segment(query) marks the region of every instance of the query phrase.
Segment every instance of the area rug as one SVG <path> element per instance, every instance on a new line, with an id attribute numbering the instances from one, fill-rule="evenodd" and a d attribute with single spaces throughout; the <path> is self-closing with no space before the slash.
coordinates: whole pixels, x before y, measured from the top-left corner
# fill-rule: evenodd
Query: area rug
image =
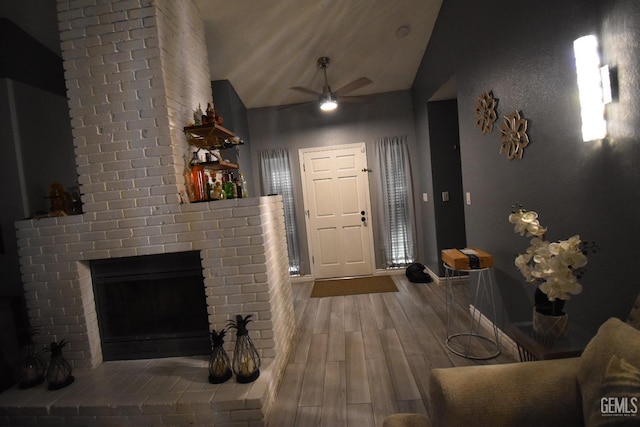
<path id="1" fill-rule="evenodd" d="M 368 277 L 363 277 L 347 279 L 327 280 L 318 280 L 314 282 L 311 297 L 314 298 L 374 293 L 389 292 L 397 292 L 398 289 L 390 276 L 370 276 Z"/>

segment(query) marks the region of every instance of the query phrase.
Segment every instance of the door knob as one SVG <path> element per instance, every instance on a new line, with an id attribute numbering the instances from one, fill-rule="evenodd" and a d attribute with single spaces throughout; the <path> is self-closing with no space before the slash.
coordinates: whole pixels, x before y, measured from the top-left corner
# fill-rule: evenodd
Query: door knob
<path id="1" fill-rule="evenodd" d="M 364 222 L 366 221 L 366 218 L 365 217 L 361 217 L 361 221 Z"/>

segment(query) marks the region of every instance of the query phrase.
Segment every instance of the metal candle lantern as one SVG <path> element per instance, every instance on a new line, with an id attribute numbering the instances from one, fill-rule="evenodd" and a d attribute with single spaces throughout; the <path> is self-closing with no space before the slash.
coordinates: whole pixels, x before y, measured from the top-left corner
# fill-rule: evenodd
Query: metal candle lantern
<path id="1" fill-rule="evenodd" d="M 212 353 L 209 362 L 209 382 L 213 384 L 219 384 L 224 382 L 231 378 L 232 374 L 231 365 L 229 358 L 223 347 L 226 330 L 222 329 L 219 333 L 214 330 L 210 333 L 212 344 Z"/>
<path id="2" fill-rule="evenodd" d="M 18 381 L 18 385 L 20 389 L 30 388 L 40 384 L 44 381 L 45 377 L 46 364 L 40 355 L 36 350 L 34 344 L 31 343 L 24 346 L 21 358 L 21 364 Z"/>
<path id="3" fill-rule="evenodd" d="M 237 383 L 249 383 L 255 381 L 260 375 L 259 367 L 261 362 L 260 357 L 248 334 L 247 325 L 250 321 L 251 315 L 247 315 L 244 319 L 241 315 L 237 315 L 235 321 L 229 321 L 229 327 L 236 330 L 236 341 L 234 351 L 232 368 L 237 378 Z"/>
<path id="4" fill-rule="evenodd" d="M 65 387 L 73 383 L 74 377 L 71 375 L 72 371 L 72 367 L 62 355 L 62 348 L 68 343 L 64 339 L 59 342 L 52 342 L 49 347 L 49 351 L 51 352 L 51 358 L 47 369 L 46 376 L 47 382 L 49 383 L 48 390 L 57 390 Z"/>

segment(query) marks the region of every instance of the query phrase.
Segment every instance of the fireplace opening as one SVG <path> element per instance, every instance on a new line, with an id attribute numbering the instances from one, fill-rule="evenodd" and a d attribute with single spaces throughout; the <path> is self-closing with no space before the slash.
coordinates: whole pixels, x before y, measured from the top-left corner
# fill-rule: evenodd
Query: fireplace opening
<path id="1" fill-rule="evenodd" d="M 125 360 L 181 356 L 204 355 L 210 352 L 210 345 L 206 298 L 199 251 L 184 252 L 91 261 L 91 272 L 104 360 Z"/>

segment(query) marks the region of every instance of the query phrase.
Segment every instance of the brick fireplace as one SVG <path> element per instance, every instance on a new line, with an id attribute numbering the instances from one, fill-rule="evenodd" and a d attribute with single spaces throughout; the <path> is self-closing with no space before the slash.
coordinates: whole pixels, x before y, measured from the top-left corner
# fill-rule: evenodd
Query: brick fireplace
<path id="1" fill-rule="evenodd" d="M 180 195 L 184 190 L 183 171 L 190 152 L 182 128 L 191 118 L 193 107 L 211 100 L 211 87 L 203 24 L 193 1 L 151 0 L 104 1 L 100 0 L 58 0 L 58 15 L 77 169 L 84 207 L 82 215 L 20 221 L 16 224 L 25 294 L 32 325 L 41 328 L 36 340 L 41 344 L 65 338 L 69 343 L 64 353 L 75 368 L 95 368 L 103 363 L 103 359 L 89 262 L 95 260 L 189 251 L 200 252 L 210 328 L 220 329 L 234 314 L 253 314 L 255 321 L 250 324 L 251 336 L 262 358 L 269 360 L 270 370 L 267 398 L 262 404 L 268 408 L 285 365 L 295 327 L 289 277 L 282 201 L 280 197 L 261 197 L 182 205 Z"/>

